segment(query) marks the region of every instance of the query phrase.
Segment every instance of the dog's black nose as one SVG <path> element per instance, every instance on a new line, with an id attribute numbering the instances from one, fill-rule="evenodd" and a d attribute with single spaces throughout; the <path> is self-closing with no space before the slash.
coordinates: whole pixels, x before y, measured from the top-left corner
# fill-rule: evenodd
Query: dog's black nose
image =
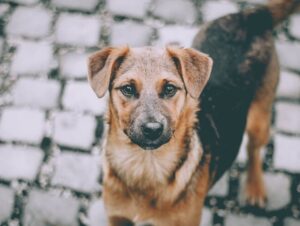
<path id="1" fill-rule="evenodd" d="M 153 140 L 155 140 L 160 137 L 163 131 L 163 124 L 156 122 L 149 122 L 142 125 L 142 132 L 144 136 L 148 139 Z"/>

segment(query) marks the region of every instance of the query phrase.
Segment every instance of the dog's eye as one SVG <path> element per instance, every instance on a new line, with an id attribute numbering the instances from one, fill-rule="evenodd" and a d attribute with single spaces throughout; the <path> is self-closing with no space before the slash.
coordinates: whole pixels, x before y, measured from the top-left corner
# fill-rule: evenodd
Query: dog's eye
<path id="1" fill-rule="evenodd" d="M 166 84 L 163 89 L 162 96 L 163 97 L 168 98 L 172 97 L 176 94 L 177 90 L 177 89 L 174 85 L 168 84 Z"/>
<path id="2" fill-rule="evenodd" d="M 134 86 L 132 85 L 124 85 L 126 86 L 122 86 L 120 89 L 123 95 L 130 98 L 131 97 L 132 97 L 136 96 L 137 92 L 136 94 L 136 90 Z"/>

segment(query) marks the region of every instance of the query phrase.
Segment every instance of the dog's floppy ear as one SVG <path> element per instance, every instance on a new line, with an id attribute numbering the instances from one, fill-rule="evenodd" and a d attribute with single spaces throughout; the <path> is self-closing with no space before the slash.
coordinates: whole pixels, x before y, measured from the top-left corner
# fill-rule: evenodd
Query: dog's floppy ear
<path id="1" fill-rule="evenodd" d="M 167 47 L 167 51 L 169 55 L 173 61 L 180 75 L 181 75 L 187 91 L 191 97 L 195 98 L 195 99 L 199 97 L 210 76 L 212 68 L 213 62 L 211 58 L 207 55 L 191 48 L 185 48 Z"/>
<path id="2" fill-rule="evenodd" d="M 111 79 L 125 57 L 129 50 L 128 47 L 121 48 L 117 48 L 107 47 L 91 55 L 88 59 L 88 80 L 92 88 L 98 97 L 103 97 L 109 87 Z"/>

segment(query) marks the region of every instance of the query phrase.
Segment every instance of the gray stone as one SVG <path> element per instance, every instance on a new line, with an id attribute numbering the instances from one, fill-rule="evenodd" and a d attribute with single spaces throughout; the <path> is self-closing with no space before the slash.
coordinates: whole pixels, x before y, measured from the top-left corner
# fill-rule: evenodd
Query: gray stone
<path id="1" fill-rule="evenodd" d="M 300 39 L 300 25 L 299 27 L 300 21 L 300 16 L 298 15 L 293 15 L 290 20 L 290 31 L 293 36 Z"/>
<path id="2" fill-rule="evenodd" d="M 300 220 L 292 219 L 294 218 L 286 218 L 284 221 L 284 226 L 300 226 Z"/>
<path id="3" fill-rule="evenodd" d="M 13 190 L 7 187 L 0 185 L 0 201 L 1 205 L 0 212 L 0 223 L 8 219 L 11 215 L 13 210 L 14 200 L 14 194 Z"/>
<path id="4" fill-rule="evenodd" d="M 248 138 L 247 134 L 244 134 L 241 146 L 240 147 L 239 153 L 236 160 L 237 162 L 242 164 L 246 164 L 248 160 L 247 147 L 248 142 Z M 266 151 L 266 149 L 264 146 L 260 152 L 260 156 L 262 160 L 263 159 L 265 155 Z"/>
<path id="5" fill-rule="evenodd" d="M 13 2 L 19 4 L 28 5 L 32 5 L 38 2 L 38 0 L 10 0 L 10 2 Z"/>
<path id="6" fill-rule="evenodd" d="M 0 178 L 8 180 L 18 179 L 22 179 L 30 181 L 34 181 L 38 173 L 39 167 L 41 166 L 44 154 L 40 149 L 32 147 L 17 146 L 9 145 L 0 145 Z"/>
<path id="7" fill-rule="evenodd" d="M 211 211 L 207 208 L 203 208 L 202 213 L 201 222 L 199 226 L 212 226 L 213 222 L 213 215 Z"/>
<path id="8" fill-rule="evenodd" d="M 100 158 L 96 156 L 86 155 L 88 154 L 70 153 L 65 152 L 59 155 L 55 161 L 55 173 L 52 179 L 52 184 L 57 185 L 68 187 L 78 191 L 85 192 L 94 192 L 100 190 L 100 185 L 98 181 L 100 173 Z"/>
<path id="9" fill-rule="evenodd" d="M 75 198 L 71 197 L 66 198 L 56 194 L 49 192 L 35 190 L 30 191 L 28 201 L 25 207 L 24 218 L 24 226 L 42 226 L 46 225 L 65 226 L 78 226 L 77 216 L 79 209 L 79 202 Z"/>
<path id="10" fill-rule="evenodd" d="M 280 102 L 275 105 L 276 112 L 276 120 L 275 118 L 276 125 L 276 129 L 282 131 L 290 133 L 295 133 L 300 134 L 300 116 L 299 118 L 300 112 L 300 105 L 286 102 Z"/>
<path id="11" fill-rule="evenodd" d="M 99 200 L 97 200 L 93 201 L 88 211 L 88 215 L 90 226 L 104 226 L 108 225 L 108 223 L 104 206 L 103 200 L 101 199 Z"/>
<path id="12" fill-rule="evenodd" d="M 0 40 L 0 57 L 1 57 L 3 50 L 3 45 L 4 41 L 1 37 Z"/>
<path id="13" fill-rule="evenodd" d="M 176 45 L 186 47 L 190 47 L 195 36 L 199 29 L 200 28 L 193 27 L 189 27 L 177 25 L 170 25 L 163 27 L 158 30 L 159 39 L 157 43 L 161 46 L 172 45 Z"/>
<path id="14" fill-rule="evenodd" d="M 223 197 L 227 196 L 229 189 L 229 177 L 227 173 L 225 173 L 222 177 L 212 188 L 209 192 L 208 194 L 211 196 L 216 196 Z"/>
<path id="15" fill-rule="evenodd" d="M 52 80 L 39 79 L 27 78 L 20 78 L 16 83 L 14 87 L 12 92 L 13 98 L 13 102 L 15 105 L 24 106 L 36 107 L 45 109 L 49 109 L 57 107 L 60 90 L 60 85 L 58 81 Z"/>
<path id="16" fill-rule="evenodd" d="M 280 63 L 283 67 L 292 69 L 296 70 L 300 70 L 300 56 L 299 58 L 300 52 L 300 45 L 297 43 L 293 42 L 281 41 L 277 41 L 276 43 L 276 47 L 278 54 Z"/>
<path id="17" fill-rule="evenodd" d="M 154 15 L 167 21 L 169 21 L 181 23 L 194 23 L 197 17 L 197 13 L 194 5 L 193 4 L 190 0 L 157 0 L 154 5 L 153 13 Z"/>
<path id="18" fill-rule="evenodd" d="M 266 206 L 267 210 L 277 210 L 283 208 L 288 205 L 291 200 L 290 188 L 291 186 L 291 181 L 289 177 L 282 173 L 265 173 L 264 177 L 266 186 L 267 196 L 268 201 Z"/>
<path id="19" fill-rule="evenodd" d="M 257 4 L 266 5 L 268 2 L 268 0 L 245 0 L 251 4 Z"/>
<path id="20" fill-rule="evenodd" d="M 39 144 L 43 137 L 44 133 L 45 115 L 43 111 L 23 108 L 19 108 L 11 107 L 12 108 L 7 108 L 3 110 L 2 116 L 0 119 L 0 139 L 7 141 L 19 141 L 34 144 Z"/>
<path id="21" fill-rule="evenodd" d="M 10 8 L 8 4 L 1 4 L 0 7 L 0 16 L 4 16 L 8 11 Z"/>
<path id="22" fill-rule="evenodd" d="M 114 45 L 127 45 L 127 44 L 131 46 L 142 46 L 149 45 L 150 40 L 153 32 L 152 28 L 149 27 L 145 25 L 131 21 L 126 21 L 124 22 L 116 23 L 112 26 L 111 39 L 111 44 Z"/>
<path id="23" fill-rule="evenodd" d="M 80 46 L 97 46 L 100 36 L 100 30 L 101 26 L 99 18 L 94 16 L 88 16 L 77 14 L 64 13 L 59 16 L 56 26 L 55 34 L 55 38 L 57 43 L 62 44 Z"/>
<path id="24" fill-rule="evenodd" d="M 300 139 L 297 137 L 288 136 L 280 135 L 276 135 L 274 141 L 275 141 L 274 166 L 276 169 L 280 169 L 289 171 L 295 173 L 300 173 L 300 166 L 299 162 L 300 156 Z"/>
<path id="25" fill-rule="evenodd" d="M 49 34 L 51 24 L 52 16 L 50 12 L 44 8 L 40 7 L 18 7 L 14 12 L 11 17 L 6 27 L 6 32 L 10 35 L 21 36 L 33 38 L 40 38 L 45 36 Z"/>
<path id="26" fill-rule="evenodd" d="M 66 85 L 62 101 L 64 108 L 75 111 L 88 112 L 97 115 L 102 115 L 106 112 L 107 106 L 107 98 L 97 98 L 97 97 L 90 86 L 87 82 L 70 82 Z"/>
<path id="27" fill-rule="evenodd" d="M 264 173 L 264 179 L 267 197 L 267 202 L 266 209 L 271 211 L 273 210 L 277 210 L 285 207 L 291 201 L 291 197 L 290 192 L 291 181 L 289 177 L 281 173 Z M 246 204 L 245 190 L 246 180 L 246 173 L 245 173 L 241 176 L 240 183 L 239 200 L 242 205 Z"/>
<path id="28" fill-rule="evenodd" d="M 248 137 L 245 133 L 243 137 L 243 138 L 239 151 L 236 161 L 240 163 L 244 164 L 246 163 L 248 159 L 247 154 L 247 149 Z"/>
<path id="29" fill-rule="evenodd" d="M 108 0 L 107 2 L 107 6 L 108 10 L 112 12 L 112 14 L 117 15 L 128 16 L 130 17 L 141 18 L 145 17 L 151 0 L 132 0 L 128 1 L 120 0 Z"/>
<path id="30" fill-rule="evenodd" d="M 85 115 L 68 112 L 59 112 L 54 115 L 54 133 L 53 137 L 55 142 L 61 145 L 71 147 L 79 148 L 89 150 L 94 140 L 94 136 L 96 127 L 96 122 L 95 118 L 89 115 Z"/>
<path id="31" fill-rule="evenodd" d="M 300 76 L 292 72 L 286 71 L 281 71 L 281 74 L 279 84 L 277 91 L 277 96 L 280 97 L 284 97 L 298 99 L 300 98 Z"/>
<path id="32" fill-rule="evenodd" d="M 93 11 L 96 7 L 98 3 L 98 1 L 96 0 L 83 0 L 85 1 L 79 0 L 52 0 L 52 4 L 55 6 L 59 8 L 68 9 L 78 10 L 85 11 Z"/>
<path id="33" fill-rule="evenodd" d="M 221 0 L 217 1 L 206 1 L 202 8 L 203 20 L 206 21 L 210 21 L 228 14 L 238 12 L 239 10 L 236 4 L 230 1 L 226 0 Z"/>
<path id="34" fill-rule="evenodd" d="M 49 70 L 51 63 L 53 59 L 52 47 L 49 43 L 42 41 L 41 42 L 23 41 L 17 46 L 17 50 L 13 58 L 11 69 L 11 74 L 15 75 L 24 74 L 37 74 L 42 73 L 46 74 Z"/>
<path id="35" fill-rule="evenodd" d="M 242 226 L 251 226 L 255 225 L 264 226 L 272 226 L 272 223 L 266 218 L 257 217 L 252 215 L 241 215 L 229 214 L 225 219 L 225 226 L 231 226 L 235 225 Z"/>
<path id="36" fill-rule="evenodd" d="M 60 72 L 63 77 L 68 78 L 86 78 L 87 76 L 87 58 L 88 58 L 87 54 L 82 53 L 70 52 L 60 56 Z"/>

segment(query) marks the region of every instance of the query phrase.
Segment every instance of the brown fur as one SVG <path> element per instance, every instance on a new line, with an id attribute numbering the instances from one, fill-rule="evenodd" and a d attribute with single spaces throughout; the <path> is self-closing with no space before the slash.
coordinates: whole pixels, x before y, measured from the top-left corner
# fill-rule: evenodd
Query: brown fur
<path id="1" fill-rule="evenodd" d="M 277 85 L 279 77 L 279 65 L 277 56 L 273 45 L 270 49 L 271 49 L 273 53 L 270 61 L 261 87 L 257 90 L 255 98 L 249 110 L 246 131 L 249 137 L 249 141 L 247 146 L 249 163 L 248 164 L 246 187 L 246 196 L 248 203 L 252 205 L 256 205 L 260 207 L 264 207 L 266 200 L 266 193 L 264 184 L 263 180 L 262 165 L 260 157 L 260 151 L 262 147 L 266 145 L 269 139 L 269 133 L 272 110 L 272 106 L 275 95 Z"/>
<path id="2" fill-rule="evenodd" d="M 272 16 L 274 20 L 274 26 L 275 26 L 284 20 L 290 15 L 295 12 L 299 12 L 300 9 L 299 4 L 300 4 L 299 0 L 273 0 L 269 2 L 268 7 L 272 14 Z"/>
<path id="3" fill-rule="evenodd" d="M 211 156 L 203 154 L 202 146 L 194 128 L 197 121 L 196 114 L 198 110 L 198 98 L 208 80 L 212 66 L 212 61 L 208 56 L 192 49 L 168 48 L 162 50 L 149 47 L 133 49 L 125 48 L 106 48 L 92 55 L 89 60 L 89 81 L 96 94 L 101 98 L 108 89 L 110 97 L 107 119 L 108 125 L 103 150 L 104 179 L 103 190 L 103 196 L 110 226 L 132 226 L 136 224 L 144 224 L 156 226 L 198 226 L 201 218 L 201 210 L 208 190 L 213 180 L 214 172 L 210 172 Z M 269 65 L 252 103 L 248 115 L 246 130 L 249 136 L 248 151 L 249 162 L 246 189 L 246 194 L 248 202 L 253 205 L 264 206 L 266 197 L 259 151 L 268 141 L 272 105 L 278 80 L 279 68 L 270 32 L 264 36 L 256 39 L 245 57 L 246 59 L 239 69 L 241 73 L 245 73 L 252 67 L 250 59 L 256 59 Z M 172 132 L 170 140 L 157 148 L 153 151 L 145 150 L 131 140 L 129 129 L 140 115 L 157 112 L 165 117 Z M 272 3 L 269 8 L 274 20 L 274 26 L 293 11 L 292 7 L 294 0 L 279 1 L 278 3 Z M 171 83 L 177 87 L 177 93 L 171 98 L 158 98 L 166 83 Z M 136 90 L 136 98 L 129 98 L 120 91 L 123 86 L 129 84 L 133 84 Z M 200 40 L 206 36 L 203 32 L 196 40 Z"/>
<path id="4" fill-rule="evenodd" d="M 96 68 L 96 70 L 91 69 L 89 80 L 98 96 L 104 96 L 103 90 L 110 88 L 110 93 L 107 137 L 103 152 L 104 164 L 104 191 L 103 196 L 111 225 L 132 225 L 133 222 L 137 223 L 146 221 L 156 226 L 173 225 L 199 225 L 201 208 L 208 188 L 209 180 L 209 158 L 207 158 L 204 165 L 200 167 L 199 163 L 202 157 L 202 148 L 194 129 L 198 107 L 198 97 L 207 81 L 211 70 L 212 62 L 207 56 L 194 50 L 169 48 L 162 52 L 152 48 L 142 49 L 106 49 L 90 57 L 90 67 Z M 166 100 L 160 105 L 163 113 L 168 115 L 174 132 L 171 140 L 154 151 L 146 151 L 131 142 L 125 132 L 132 120 L 132 115 L 136 114 L 139 105 L 146 101 L 149 96 L 145 94 L 155 90 L 158 94 L 167 80 L 181 88 L 174 98 Z M 118 87 L 129 81 L 134 83 L 139 94 L 140 103 L 129 101 L 119 92 Z M 116 64 L 111 59 L 116 60 L 121 57 L 125 57 L 117 71 L 112 65 Z M 92 83 L 107 80 L 102 76 L 109 76 L 111 85 L 106 82 L 101 83 L 105 86 L 100 87 Z M 195 80 L 194 75 L 201 73 L 201 79 Z M 107 61 L 99 63 L 103 67 L 96 67 L 98 60 Z M 114 74 L 113 78 L 110 73 Z"/>

